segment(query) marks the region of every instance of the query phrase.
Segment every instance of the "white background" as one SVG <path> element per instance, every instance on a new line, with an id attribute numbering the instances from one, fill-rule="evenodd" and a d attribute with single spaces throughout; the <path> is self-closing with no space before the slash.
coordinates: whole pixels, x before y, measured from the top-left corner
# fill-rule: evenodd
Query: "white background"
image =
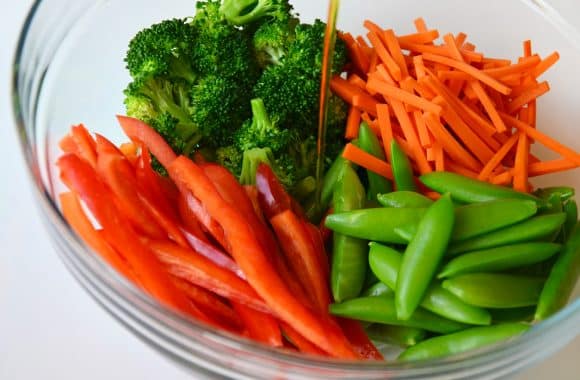
<path id="1" fill-rule="evenodd" d="M 96 305 L 68 274 L 56 255 L 38 218 L 39 213 L 33 201 L 15 133 L 10 100 L 10 78 L 12 55 L 20 27 L 31 0 L 0 0 L 0 151 L 2 155 L 0 175 L 0 380 L 55 379 L 126 379 L 186 379 L 190 376 L 141 343 Z M 580 371 L 580 337 L 553 358 L 520 375 L 517 379 L 578 379 Z M 553 2 L 568 15 L 579 15 L 575 21 L 580 21 L 580 3 L 576 0 L 558 0 Z"/>

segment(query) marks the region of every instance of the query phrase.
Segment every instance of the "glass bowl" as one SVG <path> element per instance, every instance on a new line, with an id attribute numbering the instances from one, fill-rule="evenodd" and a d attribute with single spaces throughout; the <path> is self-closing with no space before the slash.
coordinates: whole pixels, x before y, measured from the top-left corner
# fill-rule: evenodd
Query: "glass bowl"
<path id="1" fill-rule="evenodd" d="M 124 112 L 122 91 L 129 80 L 123 60 L 128 41 L 138 30 L 162 19 L 194 14 L 194 1 L 175 0 L 162 3 L 152 0 L 43 0 L 34 4 L 23 28 L 14 63 L 13 99 L 18 131 L 42 217 L 63 262 L 89 294 L 116 319 L 144 341 L 192 372 L 232 378 L 353 379 L 489 379 L 503 377 L 539 361 L 571 341 L 580 331 L 580 301 L 578 289 L 571 303 L 556 315 L 532 328 L 529 333 L 509 342 L 443 359 L 410 364 L 393 363 L 343 362 L 308 357 L 279 352 L 185 319 L 166 309 L 114 272 L 74 234 L 62 217 L 56 198 L 62 189 L 54 163 L 59 153 L 57 143 L 73 124 L 83 122 L 90 130 L 101 133 L 117 142 L 124 140 L 114 116 Z M 538 126 L 542 130 L 580 151 L 580 144 L 576 124 L 580 118 L 577 90 L 580 86 L 577 66 L 580 61 L 580 36 L 560 15 L 540 1 L 384 0 L 342 1 L 338 28 L 357 34 L 363 33 L 362 20 L 369 18 L 402 34 L 412 32 L 412 21 L 420 15 L 432 26 L 443 32 L 466 32 L 478 49 L 492 56 L 515 58 L 523 40 L 532 38 L 535 50 L 543 56 L 557 49 L 562 59 L 546 76 L 553 90 L 539 101 Z M 294 0 L 293 4 L 305 21 L 326 16 L 326 1 Z M 576 170 L 536 180 L 535 185 L 567 184 L 580 188 L 580 176 Z M 537 155 L 547 157 L 551 153 L 535 146 Z"/>

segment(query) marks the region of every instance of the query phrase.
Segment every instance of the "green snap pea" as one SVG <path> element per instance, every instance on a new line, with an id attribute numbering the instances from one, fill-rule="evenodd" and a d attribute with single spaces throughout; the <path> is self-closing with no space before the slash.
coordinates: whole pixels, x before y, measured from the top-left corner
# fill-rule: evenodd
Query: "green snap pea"
<path id="1" fill-rule="evenodd" d="M 405 326 L 400 326 L 380 324 L 372 324 L 366 328 L 366 332 L 371 339 L 377 341 L 396 345 L 402 347 L 407 347 L 412 346 L 424 340 L 426 336 L 426 331 L 418 328 Z"/>
<path id="2" fill-rule="evenodd" d="M 385 284 L 382 282 L 378 282 L 364 290 L 361 294 L 361 296 L 366 297 L 373 297 L 387 295 L 393 296 L 394 294 L 393 290 Z"/>
<path id="3" fill-rule="evenodd" d="M 414 311 L 419 305 L 436 273 L 437 268 L 447 248 L 453 228 L 455 220 L 454 208 L 449 195 L 444 195 L 429 207 L 418 225 L 417 232 L 411 240 L 405 251 L 398 275 L 395 293 L 397 316 L 404 320 L 410 318 Z"/>
<path id="4" fill-rule="evenodd" d="M 563 228 L 563 237 L 565 240 L 570 237 L 575 226 L 578 220 L 578 209 L 577 204 L 575 200 L 571 199 L 566 202 L 563 206 L 564 211 L 566 216 Z"/>
<path id="5" fill-rule="evenodd" d="M 441 287 L 442 286 L 435 280 L 429 287 L 422 300 L 420 306 L 436 314 L 451 320 L 468 324 L 483 325 L 488 325 L 491 320 L 491 316 L 487 310 L 467 304 L 459 299 L 454 295 Z M 395 288 L 397 282 L 397 278 L 403 256 L 398 252 L 391 248 L 371 241 L 369 253 L 369 263 L 375 274 L 382 282 L 393 289 Z"/>
<path id="6" fill-rule="evenodd" d="M 417 191 L 417 186 L 413 174 L 411 164 L 407 156 L 400 147 L 398 143 L 393 139 L 390 144 L 391 154 L 391 163 L 396 189 L 399 191 Z"/>
<path id="7" fill-rule="evenodd" d="M 358 137 L 359 147 L 366 152 L 384 161 L 386 159 L 385 156 L 384 150 L 380 144 L 375 134 L 371 129 L 366 122 L 362 122 L 360 125 Z M 371 171 L 367 170 L 368 186 L 367 199 L 376 200 L 378 194 L 387 193 L 391 192 L 393 189 L 392 183 L 382 176 Z"/>
<path id="8" fill-rule="evenodd" d="M 549 214 L 558 213 L 563 211 L 563 203 L 559 194 L 555 193 L 548 195 L 548 198 L 546 198 L 546 202 L 545 206 L 540 210 L 541 214 Z"/>
<path id="9" fill-rule="evenodd" d="M 369 322 L 393 325 L 414 327 L 441 334 L 447 334 L 465 329 L 467 325 L 443 318 L 421 308 L 417 308 L 411 317 L 406 320 L 401 320 L 397 318 L 397 314 L 395 306 L 395 298 L 388 296 L 381 296 L 379 297 L 362 297 L 349 300 L 339 303 L 331 304 L 329 308 L 332 315 L 355 319 Z"/>
<path id="10" fill-rule="evenodd" d="M 492 316 L 492 323 L 502 323 L 525 322 L 530 322 L 534 319 L 535 306 L 527 307 L 504 309 L 489 309 Z"/>
<path id="11" fill-rule="evenodd" d="M 420 181 L 428 187 L 440 193 L 450 193 L 452 198 L 461 202 L 470 203 L 474 203 L 483 202 L 501 199 L 516 199 L 531 200 L 541 204 L 545 203 L 540 198 L 505 187 L 492 184 L 449 172 L 434 172 L 425 174 L 420 177 Z"/>
<path id="12" fill-rule="evenodd" d="M 558 187 L 550 187 L 537 189 L 533 194 L 540 198 L 547 199 L 554 194 L 558 196 L 562 202 L 565 202 L 571 198 L 575 195 L 575 189 L 571 187 L 565 186 L 560 186 Z"/>
<path id="13" fill-rule="evenodd" d="M 555 214 L 535 216 L 522 222 L 478 236 L 458 242 L 451 243 L 447 252 L 447 256 L 454 256 L 464 252 L 492 248 L 504 245 L 514 244 L 529 241 L 540 240 L 551 236 L 560 229 L 565 219 L 564 212 Z"/>
<path id="14" fill-rule="evenodd" d="M 543 320 L 557 312 L 566 305 L 573 291 L 580 274 L 580 223 L 577 223 L 569 238 L 566 242 L 554 265 L 542 290 L 535 314 L 535 320 Z"/>
<path id="15" fill-rule="evenodd" d="M 394 230 L 400 225 L 413 224 L 418 223 L 425 213 L 426 209 L 406 208 L 382 208 L 366 209 L 332 214 L 327 217 L 325 223 L 326 227 L 336 232 L 358 238 L 363 239 L 398 244 L 403 244 L 408 242 L 396 234 Z"/>
<path id="16" fill-rule="evenodd" d="M 498 247 L 466 253 L 453 259 L 444 266 L 436 277 L 443 278 L 469 273 L 482 272 L 496 272 L 533 264 L 546 260 L 558 252 L 561 248 L 561 244 L 536 242 L 537 243 L 523 243 Z"/>
<path id="17" fill-rule="evenodd" d="M 455 208 L 455 223 L 452 234 L 451 241 L 455 242 L 464 240 L 488 233 L 519 222 L 529 218 L 537 212 L 537 207 L 535 202 L 524 200 L 514 200 L 506 199 L 487 202 L 471 204 Z M 396 232 L 401 239 L 408 241 L 411 236 L 414 236 L 417 228 L 417 224 L 401 224 Z"/>
<path id="18" fill-rule="evenodd" d="M 378 202 L 384 207 L 405 208 L 426 208 L 432 205 L 433 201 L 427 197 L 423 195 L 416 192 L 410 191 L 396 191 L 391 193 L 383 194 L 379 194 L 377 197 Z"/>
<path id="19" fill-rule="evenodd" d="M 366 241 L 341 234 L 335 233 L 333 236 L 333 250 L 331 270 L 331 288 L 334 299 L 338 302 L 358 296 L 363 286 L 366 274 L 367 266 L 368 249 Z M 349 211 L 362 208 L 365 202 L 365 190 L 354 170 L 348 162 L 344 162 L 343 174 L 336 183 L 333 199 L 333 207 L 336 212 Z"/>
<path id="20" fill-rule="evenodd" d="M 513 338 L 526 332 L 530 326 L 519 323 L 511 323 L 509 324 L 500 324 L 492 326 L 479 327 L 475 327 L 451 334 L 428 339 L 414 346 L 410 347 L 400 354 L 398 359 L 404 361 L 413 361 L 437 358 L 460 353 Z"/>
<path id="21" fill-rule="evenodd" d="M 478 273 L 472 273 L 449 278 L 442 282 L 442 286 L 462 300 L 467 303 L 476 306 L 488 308 L 513 308 L 536 305 L 542 289 L 545 279 L 540 277 L 510 275 L 506 274 Z"/>

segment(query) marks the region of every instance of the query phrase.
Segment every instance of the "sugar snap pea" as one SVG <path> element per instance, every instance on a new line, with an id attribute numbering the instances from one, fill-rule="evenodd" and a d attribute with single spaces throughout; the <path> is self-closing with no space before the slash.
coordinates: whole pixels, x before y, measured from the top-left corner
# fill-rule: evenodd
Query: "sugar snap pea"
<path id="1" fill-rule="evenodd" d="M 472 273 L 449 278 L 442 282 L 442 286 L 462 300 L 467 303 L 476 306 L 488 308 L 514 308 L 535 305 L 538 301 L 545 279 L 541 277 L 527 276 L 520 276 L 507 274 L 491 273 Z"/>
<path id="2" fill-rule="evenodd" d="M 466 205 L 455 208 L 455 224 L 452 234 L 451 241 L 455 242 L 464 240 L 488 233 L 519 222 L 529 218 L 537 212 L 537 207 L 535 203 L 527 200 L 507 199 L 499 200 Z M 406 224 L 401 224 L 396 232 L 401 239 L 408 241 L 415 234 L 418 225 L 412 223 Z"/>
<path id="3" fill-rule="evenodd" d="M 447 255 L 452 256 L 465 252 L 491 248 L 499 246 L 543 239 L 551 236 L 560 229 L 565 219 L 564 213 L 557 213 L 555 214 L 535 216 L 525 221 L 478 236 L 450 244 Z"/>
<path id="4" fill-rule="evenodd" d="M 398 275 L 395 293 L 397 316 L 404 320 L 410 318 L 414 311 L 420 304 L 433 278 L 449 242 L 455 221 L 455 216 L 453 204 L 449 195 L 444 195 L 428 208 L 418 225 L 417 232 L 411 240 L 405 251 Z"/>
<path id="5" fill-rule="evenodd" d="M 535 320 L 543 320 L 557 312 L 566 305 L 573 291 L 580 274 L 580 221 L 576 225 L 565 244 L 562 251 L 558 256 L 556 261 L 541 292 L 535 315 Z"/>
<path id="6" fill-rule="evenodd" d="M 401 225 L 418 223 L 425 213 L 426 209 L 418 208 L 385 208 L 381 207 L 340 213 L 335 213 L 328 216 L 325 222 L 326 227 L 336 232 L 347 235 L 363 239 L 398 244 L 408 243 L 407 241 L 398 236 L 393 229 Z"/>
<path id="7" fill-rule="evenodd" d="M 333 315 L 355 319 L 369 322 L 420 328 L 429 331 L 442 334 L 447 334 L 464 329 L 468 326 L 466 325 L 443 318 L 421 308 L 417 308 L 411 317 L 406 320 L 401 320 L 397 318 L 394 298 L 389 296 L 380 296 L 378 297 L 361 297 L 330 305 L 329 310 Z"/>
<path id="8" fill-rule="evenodd" d="M 388 295 L 393 296 L 394 294 L 393 290 L 385 284 L 384 283 L 379 281 L 373 285 L 367 288 L 362 292 L 361 291 L 361 296 L 366 297 L 375 296 L 379 296 Z"/>
<path id="9" fill-rule="evenodd" d="M 578 220 L 578 209 L 577 204 L 575 200 L 571 199 L 564 203 L 563 207 L 564 213 L 565 211 L 566 216 L 562 231 L 564 241 L 570 237 L 573 230 Z"/>
<path id="10" fill-rule="evenodd" d="M 540 210 L 540 214 L 549 214 L 558 213 L 563 211 L 563 203 L 561 197 L 556 193 L 552 193 L 545 199 L 546 203 L 544 207 Z"/>
<path id="11" fill-rule="evenodd" d="M 417 186 L 413 174 L 411 164 L 407 156 L 403 151 L 395 139 L 392 139 L 390 144 L 391 156 L 391 163 L 396 190 L 401 191 L 417 191 Z"/>
<path id="12" fill-rule="evenodd" d="M 541 199 L 526 193 L 519 192 L 507 187 L 500 186 L 481 181 L 450 172 L 434 172 L 425 174 L 420 177 L 420 181 L 428 187 L 440 193 L 450 193 L 452 198 L 465 203 L 472 203 L 483 202 L 501 199 L 516 199 L 531 200 L 541 204 L 545 203 Z"/>
<path id="13" fill-rule="evenodd" d="M 529 326 L 521 323 L 511 323 L 509 324 L 500 324 L 492 326 L 479 327 L 475 327 L 451 334 L 432 338 L 423 341 L 414 346 L 410 347 L 400 354 L 398 359 L 404 361 L 413 361 L 437 358 L 460 353 L 509 339 L 525 333 L 529 328 Z"/>
<path id="14" fill-rule="evenodd" d="M 384 150 L 380 144 L 375 134 L 371 129 L 366 122 L 362 122 L 359 127 L 358 142 L 360 148 L 370 154 L 384 161 L 386 159 Z M 387 179 L 382 176 L 371 171 L 367 170 L 368 185 L 367 198 L 372 200 L 376 200 L 378 194 L 387 193 L 391 192 L 393 189 L 392 183 Z"/>
<path id="15" fill-rule="evenodd" d="M 429 287 L 420 304 L 423 308 L 448 319 L 468 324 L 482 325 L 486 325 L 490 323 L 491 319 L 489 312 L 485 309 L 469 305 L 459 299 L 454 295 L 441 287 L 438 281 L 434 281 Z M 393 289 L 395 288 L 402 259 L 402 254 L 389 247 L 371 241 L 369 253 L 369 263 L 375 274 L 382 282 Z"/>
<path id="16" fill-rule="evenodd" d="M 571 187 L 565 186 L 560 186 L 556 187 L 550 187 L 537 189 L 533 194 L 539 198 L 548 199 L 551 195 L 556 194 L 560 198 L 562 202 L 565 202 L 571 198 L 575 195 L 575 189 Z"/>
<path id="17" fill-rule="evenodd" d="M 437 275 L 438 278 L 444 278 L 468 273 L 483 272 L 495 272 L 532 264 L 544 261 L 558 252 L 561 247 L 561 244 L 536 242 L 534 243 L 523 243 L 498 247 L 465 253 L 453 259 L 444 266 Z"/>
<path id="18" fill-rule="evenodd" d="M 333 234 L 333 250 L 331 270 L 331 288 L 334 299 L 338 302 L 358 296 L 363 286 L 366 274 L 368 249 L 366 241 L 338 233 Z M 343 162 L 342 176 L 337 181 L 333 197 L 333 205 L 335 212 L 349 211 L 362 208 L 365 201 L 365 190 L 356 173 L 349 162 Z"/>
<path id="19" fill-rule="evenodd" d="M 416 344 L 425 339 L 426 335 L 426 331 L 418 328 L 405 326 L 400 326 L 380 324 L 371 324 L 366 330 L 369 337 L 375 341 L 393 344 L 402 347 L 408 347 Z"/>
<path id="20" fill-rule="evenodd" d="M 396 191 L 391 193 L 383 194 L 379 194 L 377 197 L 378 202 L 384 207 L 407 208 L 425 208 L 430 206 L 433 202 L 431 199 L 423 195 L 413 191 Z"/>
<path id="21" fill-rule="evenodd" d="M 531 322 L 534 317 L 534 313 L 536 308 L 533 306 L 529 306 L 527 307 L 516 308 L 502 309 L 490 309 L 491 314 L 493 323 L 502 323 L 525 322 Z"/>

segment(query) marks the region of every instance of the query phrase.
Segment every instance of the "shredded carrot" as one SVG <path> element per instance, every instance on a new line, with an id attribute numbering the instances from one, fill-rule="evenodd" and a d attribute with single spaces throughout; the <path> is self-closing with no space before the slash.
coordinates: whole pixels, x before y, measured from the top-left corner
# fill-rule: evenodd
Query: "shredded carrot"
<path id="1" fill-rule="evenodd" d="M 559 60 L 559 54 L 558 52 L 554 52 L 541 61 L 535 68 L 532 73 L 532 75 L 536 78 L 543 74 L 546 71 L 552 66 Z"/>
<path id="2" fill-rule="evenodd" d="M 412 157 L 416 161 L 420 171 L 422 174 L 431 172 L 432 170 L 426 158 L 425 153 L 421 146 L 420 146 L 416 131 L 408 113 L 406 112 L 402 103 L 396 100 L 390 99 L 391 105 L 402 129 L 406 139 L 411 145 L 414 154 Z"/>
<path id="3" fill-rule="evenodd" d="M 349 116 L 348 114 L 345 136 L 346 139 L 351 140 L 357 138 L 361 119 L 361 113 L 359 109 L 355 107 L 351 107 L 349 111 Z"/>
<path id="4" fill-rule="evenodd" d="M 399 42 L 419 44 L 426 44 L 431 43 L 439 37 L 439 32 L 436 30 L 427 30 L 429 31 L 415 33 L 406 35 L 398 36 L 397 39 Z"/>
<path id="5" fill-rule="evenodd" d="M 420 109 L 440 115 L 442 110 L 441 107 L 421 97 L 412 94 L 381 80 L 375 77 L 371 77 L 367 83 L 367 87 L 373 89 L 378 93 L 386 97 L 386 98 L 395 99 L 405 104 L 408 104 Z"/>
<path id="6" fill-rule="evenodd" d="M 403 56 L 399 42 L 396 37 L 392 29 L 390 29 L 383 32 L 382 36 L 386 46 L 390 54 L 399 67 L 401 72 L 402 78 L 408 77 L 408 72 L 407 65 Z"/>
<path id="7" fill-rule="evenodd" d="M 512 114 L 524 105 L 527 104 L 536 99 L 540 96 L 548 92 L 550 88 L 547 82 L 542 82 L 536 86 L 532 89 L 528 91 L 523 93 L 514 99 L 512 101 L 508 106 L 507 113 Z"/>
<path id="8" fill-rule="evenodd" d="M 514 147 L 518 140 L 518 135 L 514 135 L 506 142 L 502 146 L 486 164 L 479 174 L 477 179 L 483 180 L 487 180 L 492 173 L 496 168 L 502 161 L 511 149 Z"/>
<path id="9" fill-rule="evenodd" d="M 392 76 L 397 80 L 402 80 L 402 73 L 400 68 L 386 48 L 378 35 L 374 32 L 370 31 L 367 36 L 371 44 L 375 49 L 377 55 L 380 59 L 382 63 L 384 63 Z"/>
<path id="10" fill-rule="evenodd" d="M 518 142 L 516 151 L 514 168 L 513 187 L 516 190 L 523 192 L 528 192 L 528 168 L 529 148 L 529 144 L 528 139 L 525 133 L 521 132 L 518 135 Z"/>

